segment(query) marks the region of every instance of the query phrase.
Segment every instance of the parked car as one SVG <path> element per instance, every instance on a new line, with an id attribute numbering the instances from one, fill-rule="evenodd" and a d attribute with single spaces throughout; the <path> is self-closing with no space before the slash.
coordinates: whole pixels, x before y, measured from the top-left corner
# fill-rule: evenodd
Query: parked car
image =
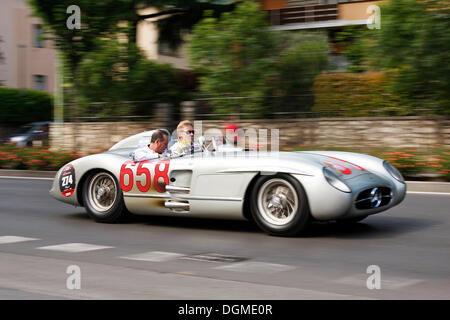
<path id="1" fill-rule="evenodd" d="M 17 131 L 10 135 L 6 142 L 14 144 L 18 146 L 48 145 L 49 135 L 49 127 L 52 122 L 50 121 L 45 121 L 43 122 L 35 122 L 23 125 Z"/>
<path id="2" fill-rule="evenodd" d="M 273 235 L 288 236 L 300 233 L 312 219 L 324 221 L 335 220 L 352 223 L 388 209 L 402 202 L 406 193 L 406 185 L 400 173 L 386 161 L 368 155 L 345 152 L 319 151 L 274 153 L 251 151 L 230 144 L 219 146 L 212 137 L 213 152 L 206 144 L 204 137 L 198 139 L 203 151 L 182 156 L 136 162 L 131 159 L 131 152 L 144 140 L 149 141 L 152 132 L 143 132 L 120 141 L 106 152 L 80 158 L 63 166 L 55 176 L 50 194 L 58 200 L 72 205 L 85 207 L 89 216 L 98 222 L 114 222 L 128 213 L 171 216 L 246 219 L 254 220 L 262 230 Z"/>

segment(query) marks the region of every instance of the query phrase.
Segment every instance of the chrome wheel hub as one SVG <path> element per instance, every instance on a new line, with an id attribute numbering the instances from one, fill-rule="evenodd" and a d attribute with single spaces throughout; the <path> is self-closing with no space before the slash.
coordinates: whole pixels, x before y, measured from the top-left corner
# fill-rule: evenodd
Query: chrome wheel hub
<path id="1" fill-rule="evenodd" d="M 95 210 L 100 212 L 104 212 L 110 209 L 114 204 L 116 199 L 116 195 L 117 187 L 114 179 L 109 173 L 103 172 L 99 173 L 93 177 L 89 185 L 89 197 L 91 204 Z"/>
<path id="2" fill-rule="evenodd" d="M 264 219 L 271 224 L 280 225 L 284 225 L 291 222 L 298 210 L 298 199 L 296 191 L 292 185 L 283 179 L 271 179 L 262 185 L 258 193 L 258 208 Z"/>

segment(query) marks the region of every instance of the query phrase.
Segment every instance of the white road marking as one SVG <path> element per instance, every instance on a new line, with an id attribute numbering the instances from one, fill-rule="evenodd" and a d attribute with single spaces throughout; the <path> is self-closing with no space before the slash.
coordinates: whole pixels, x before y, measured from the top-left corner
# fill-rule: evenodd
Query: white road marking
<path id="1" fill-rule="evenodd" d="M 119 258 L 131 260 L 146 261 L 153 262 L 164 262 L 176 259 L 184 255 L 182 254 L 170 252 L 152 251 L 153 252 L 148 252 L 137 254 L 127 256 L 123 256 L 119 257 Z"/>
<path id="2" fill-rule="evenodd" d="M 37 238 L 32 238 L 17 236 L 0 236 L 0 244 L 18 243 L 28 241 L 41 240 Z"/>
<path id="3" fill-rule="evenodd" d="M 381 274 L 381 289 L 395 290 L 401 288 L 413 285 L 424 281 L 425 280 L 417 279 L 406 278 L 396 277 L 385 277 Z M 332 282 L 343 284 L 357 286 L 366 288 L 367 286 L 366 282 L 370 274 L 360 274 L 353 276 L 345 277 L 338 279 Z"/>
<path id="4" fill-rule="evenodd" d="M 292 270 L 297 267 L 286 265 L 269 263 L 253 261 L 245 261 L 247 262 L 242 262 L 230 264 L 222 266 L 217 267 L 213 268 L 222 270 L 238 272 L 244 272 L 258 274 L 268 274 Z"/>
<path id="5" fill-rule="evenodd" d="M 50 181 L 54 180 L 54 178 L 50 178 L 34 177 L 24 177 L 8 176 L 0 176 L 0 178 L 7 179 L 24 179 L 41 180 L 52 180 Z"/>
<path id="6" fill-rule="evenodd" d="M 44 250 L 61 251 L 63 252 L 76 253 L 104 249 L 113 248 L 115 247 L 107 246 L 103 246 L 90 244 L 82 243 L 66 243 L 68 244 L 64 244 L 48 246 L 40 247 L 39 247 L 35 249 Z"/>
<path id="7" fill-rule="evenodd" d="M 429 192 L 413 191 L 407 191 L 407 194 L 416 194 L 433 195 L 443 195 L 450 196 L 450 193 L 440 192 Z"/>
<path id="8" fill-rule="evenodd" d="M 204 254 L 194 255 L 188 256 L 184 256 L 179 259 L 181 259 L 197 261 L 206 262 L 210 262 L 221 263 L 225 262 L 232 263 L 240 261 L 245 260 L 244 258 L 235 256 L 226 255 L 218 253 L 208 253 Z"/>

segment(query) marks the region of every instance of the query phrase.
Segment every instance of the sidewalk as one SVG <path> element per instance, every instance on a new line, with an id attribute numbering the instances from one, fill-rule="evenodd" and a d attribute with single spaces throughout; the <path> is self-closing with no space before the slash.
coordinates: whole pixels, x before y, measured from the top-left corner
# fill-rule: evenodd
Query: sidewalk
<path id="1" fill-rule="evenodd" d="M 442 193 L 450 193 L 450 182 L 436 182 L 414 181 L 406 181 L 407 187 L 408 192 L 419 192 Z M 10 170 L 0 169 L 0 177 L 13 177 L 36 178 L 52 178 L 56 175 L 56 171 L 44 171 L 22 170 Z"/>

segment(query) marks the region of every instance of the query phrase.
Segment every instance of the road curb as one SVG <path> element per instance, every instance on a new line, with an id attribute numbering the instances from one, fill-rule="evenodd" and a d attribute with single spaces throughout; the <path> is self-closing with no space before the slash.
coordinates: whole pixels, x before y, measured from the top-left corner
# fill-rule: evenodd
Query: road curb
<path id="1" fill-rule="evenodd" d="M 11 177 L 19 177 L 40 178 L 54 178 L 57 172 L 58 171 L 46 171 L 26 170 L 16 170 L 0 169 L 0 176 Z"/>
<path id="2" fill-rule="evenodd" d="M 413 181 L 406 181 L 407 185 L 407 191 L 412 192 L 422 192 L 443 193 L 449 193 L 450 195 L 450 183 L 444 182 L 435 182 Z"/>
<path id="3" fill-rule="evenodd" d="M 450 193 L 450 183 L 446 182 L 436 182 L 414 181 L 406 181 L 407 187 L 408 192 L 415 192 L 446 193 Z M 58 171 L 46 171 L 24 170 L 14 170 L 0 169 L 0 176 L 7 177 L 13 177 L 36 178 L 54 178 L 57 172 Z"/>

